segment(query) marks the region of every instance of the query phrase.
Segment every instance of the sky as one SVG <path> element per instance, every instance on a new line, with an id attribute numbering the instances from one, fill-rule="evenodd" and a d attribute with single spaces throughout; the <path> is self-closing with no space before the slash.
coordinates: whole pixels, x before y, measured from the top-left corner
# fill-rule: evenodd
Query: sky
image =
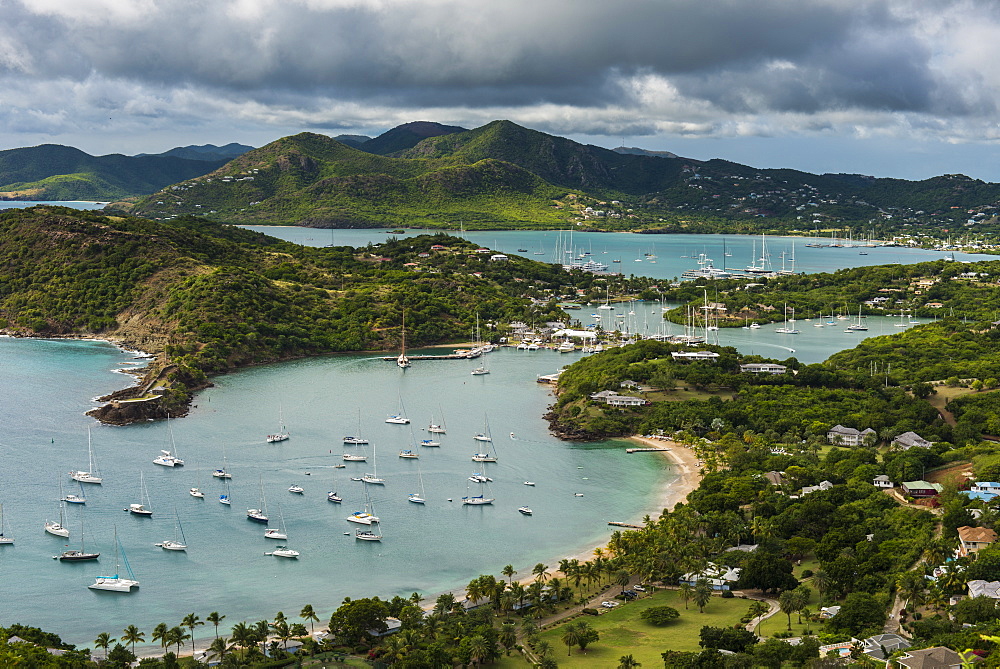
<path id="1" fill-rule="evenodd" d="M 299 132 L 375 135 L 407 121 L 428 120 L 471 128 L 503 118 L 534 129 L 609 148 L 621 145 L 668 151 L 696 159 L 722 158 L 760 167 L 788 167 L 815 172 L 848 172 L 916 179 L 952 172 L 1000 182 L 1000 2 L 988 0 L 131 0 L 0 0 L 0 150 L 49 143 L 71 145 L 94 155 L 156 153 L 178 146 L 236 142 L 257 146 Z"/>

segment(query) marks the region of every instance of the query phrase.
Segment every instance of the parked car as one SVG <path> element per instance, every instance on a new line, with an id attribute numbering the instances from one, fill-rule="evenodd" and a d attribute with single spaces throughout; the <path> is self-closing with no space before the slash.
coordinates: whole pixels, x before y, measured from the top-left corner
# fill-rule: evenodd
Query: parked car
<path id="1" fill-rule="evenodd" d="M 629 600 L 630 600 L 634 599 L 638 597 L 638 593 L 630 591 L 624 591 L 621 595 L 624 599 Z"/>
<path id="2" fill-rule="evenodd" d="M 641 592 L 645 592 L 646 591 L 645 587 L 639 584 L 637 584 L 633 586 L 633 590 Z"/>
<path id="3" fill-rule="evenodd" d="M 619 606 L 619 602 L 611 601 L 603 601 L 601 604 L 602 607 L 610 609 Z"/>

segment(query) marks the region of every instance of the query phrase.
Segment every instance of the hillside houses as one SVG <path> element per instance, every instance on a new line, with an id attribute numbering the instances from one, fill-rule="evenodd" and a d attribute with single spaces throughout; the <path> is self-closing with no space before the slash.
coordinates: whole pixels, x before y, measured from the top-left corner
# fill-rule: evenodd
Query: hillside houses
<path id="1" fill-rule="evenodd" d="M 903 450 L 907 450 L 914 447 L 930 448 L 933 444 L 914 432 L 909 431 L 895 437 L 892 441 L 891 446 Z"/>
<path id="2" fill-rule="evenodd" d="M 870 435 L 873 440 L 876 436 L 876 432 L 870 428 L 861 431 L 838 424 L 836 425 L 827 432 L 827 439 L 829 443 L 842 446 L 859 446 L 865 443 L 865 439 Z"/>

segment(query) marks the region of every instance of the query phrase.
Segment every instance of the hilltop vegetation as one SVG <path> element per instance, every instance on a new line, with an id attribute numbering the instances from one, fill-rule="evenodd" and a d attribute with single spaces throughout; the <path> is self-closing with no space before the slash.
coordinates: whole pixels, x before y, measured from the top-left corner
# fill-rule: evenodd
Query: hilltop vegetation
<path id="1" fill-rule="evenodd" d="M 49 207 L 0 212 L 0 264 L 6 269 L 0 280 L 0 329 L 13 334 L 102 336 L 160 354 L 139 391 L 165 386 L 163 404 L 174 413 L 185 406 L 191 389 L 207 382 L 207 376 L 246 365 L 330 352 L 396 348 L 399 344 L 402 315 L 406 312 L 407 340 L 412 346 L 460 340 L 470 335 L 477 316 L 485 323 L 565 319 L 552 300 L 534 305 L 528 296 L 556 295 L 566 286 L 593 278 L 514 256 L 508 262 L 492 262 L 464 240 L 443 235 L 418 237 L 359 249 L 302 247 L 258 234 L 188 216 L 166 223 Z"/>
<path id="2" fill-rule="evenodd" d="M 184 158 L 172 155 L 131 157 L 117 154 L 95 157 L 71 147 L 55 145 L 42 145 L 34 147 L 0 151 L 0 199 L 15 200 L 112 200 L 151 192 L 178 181 L 199 176 L 224 164 L 227 158 L 216 158 L 212 160 Z"/>
<path id="3" fill-rule="evenodd" d="M 522 228 L 578 225 L 586 229 L 658 232 L 742 232 L 856 228 L 857 233 L 886 235 L 901 230 L 936 234 L 965 222 L 971 214 L 975 232 L 996 230 L 1000 187 L 953 174 L 918 182 L 851 175 L 818 175 L 786 169 L 759 169 L 722 160 L 699 161 L 667 154 L 651 155 L 613 151 L 525 128 L 509 121 L 495 121 L 471 130 L 425 122 L 406 124 L 365 142 L 346 137 L 347 144 L 310 132 L 283 138 L 245 155 L 209 175 L 176 184 L 139 202 L 132 211 L 156 218 L 197 213 L 222 221 L 248 223 L 299 223 L 321 227 L 367 227 L 403 225 L 445 228 Z"/>

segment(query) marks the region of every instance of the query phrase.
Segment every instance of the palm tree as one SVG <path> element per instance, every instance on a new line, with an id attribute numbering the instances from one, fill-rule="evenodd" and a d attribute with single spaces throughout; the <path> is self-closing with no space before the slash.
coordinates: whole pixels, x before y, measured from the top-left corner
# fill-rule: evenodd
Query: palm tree
<path id="1" fill-rule="evenodd" d="M 823 597 L 823 593 L 829 590 L 829 589 L 832 584 L 832 580 L 826 571 L 818 570 L 814 572 L 812 579 L 813 583 L 818 589 L 821 602 Z"/>
<path id="2" fill-rule="evenodd" d="M 207 659 L 213 659 L 217 658 L 221 660 L 225 658 L 225 654 L 230 649 L 225 639 L 217 638 L 209 645 L 208 650 Z"/>
<path id="3" fill-rule="evenodd" d="M 633 656 L 631 654 L 620 657 L 619 662 L 618 669 L 634 669 L 641 666 L 641 662 L 635 660 Z"/>
<path id="4" fill-rule="evenodd" d="M 252 626 L 256 640 L 261 643 L 261 653 L 266 655 L 266 647 L 268 635 L 270 628 L 269 622 L 265 620 L 260 620 Z M 283 618 L 284 616 L 279 611 L 279 615 Z"/>
<path id="5" fill-rule="evenodd" d="M 694 589 L 689 583 L 685 582 L 678 585 L 678 596 L 683 600 L 686 611 L 688 608 L 688 603 L 694 596 Z"/>
<path id="6" fill-rule="evenodd" d="M 102 632 L 97 637 L 94 642 L 95 647 L 104 649 L 105 657 L 106 658 L 109 646 L 117 640 L 111 637 L 108 632 Z"/>
<path id="7" fill-rule="evenodd" d="M 549 577 L 548 566 L 541 563 L 539 563 L 534 566 L 531 573 L 535 576 L 535 580 L 544 582 Z"/>
<path id="8" fill-rule="evenodd" d="M 186 633 L 181 626 L 176 626 L 169 629 L 167 633 L 168 641 L 168 645 L 177 645 L 177 655 L 179 655 L 181 651 L 181 647 L 185 641 L 191 638 L 190 634 Z"/>
<path id="9" fill-rule="evenodd" d="M 192 644 L 192 656 L 195 652 L 195 644 L 194 631 L 196 626 L 204 625 L 205 623 L 194 613 L 190 613 L 183 618 L 182 623 L 182 627 L 187 627 L 190 631 L 190 637 Z"/>
<path id="10" fill-rule="evenodd" d="M 581 636 L 580 631 L 576 623 L 568 623 L 565 628 L 561 640 L 568 646 L 568 655 L 571 655 L 572 647 L 579 644 Z"/>
<path id="11" fill-rule="evenodd" d="M 480 665 L 487 658 L 489 651 L 489 647 L 485 638 L 482 635 L 478 634 L 469 639 L 469 646 L 470 658 L 475 664 Z"/>
<path id="12" fill-rule="evenodd" d="M 244 622 L 239 622 L 232 627 L 230 638 L 233 644 L 245 650 L 256 644 L 256 638 L 254 630 Z"/>
<path id="13" fill-rule="evenodd" d="M 271 625 L 276 637 L 283 642 L 284 649 L 287 650 L 287 641 L 293 637 L 288 624 L 286 620 L 277 620 Z"/>
<path id="14" fill-rule="evenodd" d="M 314 632 L 314 623 L 319 621 L 319 617 L 314 610 L 311 604 L 306 604 L 300 612 L 299 617 L 310 622 L 311 636 Z"/>
<path id="15" fill-rule="evenodd" d="M 504 648 L 507 656 L 509 656 L 512 649 L 516 646 L 517 640 L 516 629 L 516 625 L 510 621 L 502 623 L 498 632 L 497 640 Z"/>
<path id="16" fill-rule="evenodd" d="M 699 608 L 699 612 L 703 613 L 704 607 L 711 599 L 712 591 L 712 587 L 706 579 L 698 579 L 694 588 L 694 601 Z"/>
<path id="17" fill-rule="evenodd" d="M 509 579 L 509 584 L 512 583 L 512 578 L 517 572 L 510 563 L 501 569 L 501 574 Z"/>
<path id="18" fill-rule="evenodd" d="M 225 620 L 226 615 L 220 615 L 218 611 L 214 611 L 206 616 L 206 621 L 214 625 L 215 629 L 215 635 L 217 639 L 219 637 L 218 633 L 218 629 L 219 625 L 224 618 Z"/>
<path id="19" fill-rule="evenodd" d="M 625 589 L 631 579 L 631 575 L 626 569 L 621 569 L 615 572 L 614 580 L 621 588 L 622 593 L 624 594 Z"/>
<path id="20" fill-rule="evenodd" d="M 135 625 L 128 625 L 123 631 L 123 635 L 121 639 L 123 642 L 131 644 L 133 655 L 135 643 L 144 641 L 144 632 L 140 631 Z"/>
<path id="21" fill-rule="evenodd" d="M 163 649 L 165 650 L 167 645 L 166 636 L 169 629 L 166 623 L 161 622 L 153 629 L 151 639 L 153 641 L 159 641 Z"/>
<path id="22" fill-rule="evenodd" d="M 791 631 L 791 622 L 790 618 L 791 614 L 797 610 L 797 599 L 793 591 L 787 590 L 780 594 L 779 599 L 779 605 L 782 612 L 786 613 L 788 621 L 787 626 L 788 631 Z"/>

